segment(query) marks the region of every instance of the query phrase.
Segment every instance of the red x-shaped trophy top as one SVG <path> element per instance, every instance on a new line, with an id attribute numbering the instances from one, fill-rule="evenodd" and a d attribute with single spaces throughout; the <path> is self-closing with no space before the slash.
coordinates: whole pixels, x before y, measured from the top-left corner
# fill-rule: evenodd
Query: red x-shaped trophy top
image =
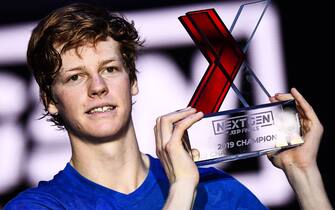
<path id="1" fill-rule="evenodd" d="M 237 43 L 214 9 L 208 9 L 197 11 L 189 12 L 184 16 L 179 17 L 179 19 L 191 37 L 208 61 L 209 65 L 196 90 L 189 103 L 189 105 L 206 114 L 218 112 L 221 105 L 228 92 L 230 86 L 233 85 L 233 81 L 246 56 L 240 49 Z"/>

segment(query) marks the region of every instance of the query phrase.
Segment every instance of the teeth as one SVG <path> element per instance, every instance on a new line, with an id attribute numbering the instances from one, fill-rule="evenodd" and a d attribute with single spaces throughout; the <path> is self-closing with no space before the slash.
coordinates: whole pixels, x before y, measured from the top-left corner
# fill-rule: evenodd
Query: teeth
<path id="1" fill-rule="evenodd" d="M 114 106 L 105 106 L 101 107 L 98 107 L 93 109 L 89 111 L 89 114 L 100 113 L 106 112 L 110 111 L 114 109 Z"/>

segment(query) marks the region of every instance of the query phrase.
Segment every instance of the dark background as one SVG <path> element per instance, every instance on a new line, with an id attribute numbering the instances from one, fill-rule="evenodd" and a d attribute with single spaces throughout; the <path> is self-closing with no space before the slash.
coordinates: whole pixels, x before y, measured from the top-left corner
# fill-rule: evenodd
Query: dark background
<path id="1" fill-rule="evenodd" d="M 333 206 L 335 205 L 335 189 L 334 172 L 331 170 L 334 158 L 332 155 L 334 150 L 335 142 L 334 130 L 335 126 L 333 118 L 334 114 L 332 103 L 332 98 L 334 89 L 332 72 L 333 68 L 331 54 L 333 37 L 330 31 L 332 26 L 333 14 L 330 10 L 331 6 L 327 2 L 319 1 L 278 1 L 272 1 L 279 9 L 281 20 L 281 27 L 283 32 L 284 54 L 289 87 L 296 87 L 301 92 L 314 108 L 325 128 L 324 137 L 321 143 L 318 158 L 318 163 L 324 180 L 325 186 Z M 51 10 L 75 1 L 56 0 L 50 1 L 41 0 L 27 1 L 22 1 L 12 0 L 0 3 L 0 26 L 36 21 L 48 14 Z M 144 0 L 140 1 L 132 0 L 113 1 L 103 0 L 97 0 L 95 1 L 80 1 L 96 4 L 107 7 L 114 11 L 132 11 L 140 9 L 157 8 L 168 6 L 193 4 L 197 2 L 189 0 L 178 1 L 176 0 Z M 5 195 L 1 195 L 0 208 L 2 204 L 24 188 L 29 187 L 22 184 L 12 192 Z M 300 209 L 295 199 L 292 203 L 279 209 Z M 197 3 L 209 2 L 202 0 Z"/>

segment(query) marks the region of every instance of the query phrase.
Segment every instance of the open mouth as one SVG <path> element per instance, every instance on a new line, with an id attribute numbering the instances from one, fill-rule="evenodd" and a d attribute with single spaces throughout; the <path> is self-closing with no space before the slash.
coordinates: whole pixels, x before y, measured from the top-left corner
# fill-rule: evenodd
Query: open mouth
<path id="1" fill-rule="evenodd" d="M 88 114 L 102 113 L 109 112 L 115 109 L 117 107 L 115 106 L 109 105 L 105 105 L 107 106 L 95 107 L 86 112 Z"/>

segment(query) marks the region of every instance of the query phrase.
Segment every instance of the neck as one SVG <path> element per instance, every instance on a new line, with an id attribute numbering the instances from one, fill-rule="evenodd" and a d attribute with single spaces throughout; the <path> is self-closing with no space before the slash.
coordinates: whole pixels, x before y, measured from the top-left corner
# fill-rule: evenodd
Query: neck
<path id="1" fill-rule="evenodd" d="M 120 138 L 98 144 L 80 140 L 74 136 L 70 135 L 72 147 L 72 153 L 71 164 L 81 175 L 96 183 L 106 187 L 125 194 L 129 194 L 138 188 L 143 182 L 148 172 L 149 165 L 149 161 L 148 157 L 140 152 L 139 149 L 134 129 L 132 123 L 131 124 L 124 135 Z"/>

